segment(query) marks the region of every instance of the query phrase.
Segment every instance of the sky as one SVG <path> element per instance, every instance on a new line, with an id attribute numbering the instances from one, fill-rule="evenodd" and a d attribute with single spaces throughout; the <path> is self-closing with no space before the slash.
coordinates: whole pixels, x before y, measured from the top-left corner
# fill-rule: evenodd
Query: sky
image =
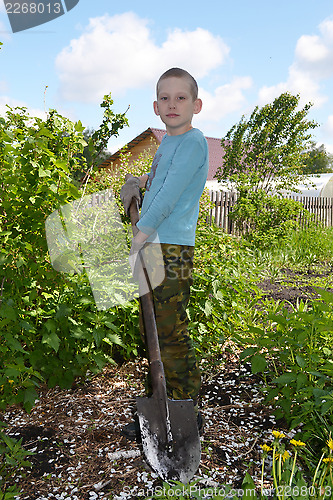
<path id="1" fill-rule="evenodd" d="M 110 139 L 108 150 L 114 152 L 149 127 L 165 128 L 153 111 L 156 80 L 166 69 L 177 66 L 187 70 L 197 79 L 203 110 L 194 117 L 193 125 L 201 129 L 206 136 L 221 138 L 244 116 L 248 116 L 256 106 L 262 107 L 286 91 L 300 95 L 300 104 L 314 103 L 307 117 L 316 121 L 319 125 L 313 132 L 313 140 L 319 145 L 324 144 L 328 152 L 333 153 L 333 0 L 281 0 L 274 2 L 259 0 L 207 0 L 200 2 L 195 0 L 143 1 L 81 0 L 72 10 L 52 21 L 24 31 L 13 33 L 5 10 L 4 0 L 0 0 L 0 41 L 3 45 L 0 51 L 0 115 L 5 113 L 6 105 L 27 107 L 32 116 L 45 117 L 48 110 L 53 109 L 74 121 L 81 120 L 84 126 L 97 129 L 102 122 L 103 110 L 100 106 L 104 95 L 110 93 L 114 101 L 113 110 L 118 113 L 126 111 L 130 126 L 121 131 L 119 137 Z"/>

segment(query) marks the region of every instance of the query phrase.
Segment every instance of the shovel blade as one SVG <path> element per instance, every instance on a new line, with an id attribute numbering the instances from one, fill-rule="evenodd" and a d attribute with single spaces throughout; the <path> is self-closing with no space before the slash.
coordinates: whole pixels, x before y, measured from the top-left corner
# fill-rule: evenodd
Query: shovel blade
<path id="1" fill-rule="evenodd" d="M 175 480 L 183 483 L 187 483 L 191 480 L 198 469 L 201 457 L 201 446 L 194 408 L 192 400 L 171 400 L 167 399 L 167 411 L 168 415 L 166 423 L 161 416 L 161 403 L 154 395 L 150 398 L 140 397 L 136 397 L 137 408 L 137 412 L 139 419 L 143 451 L 146 459 L 151 468 L 164 480 Z"/>

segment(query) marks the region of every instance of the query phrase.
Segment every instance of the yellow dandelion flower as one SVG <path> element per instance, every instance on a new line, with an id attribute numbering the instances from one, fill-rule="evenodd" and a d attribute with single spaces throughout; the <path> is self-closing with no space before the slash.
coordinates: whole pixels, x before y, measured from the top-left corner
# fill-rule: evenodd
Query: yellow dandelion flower
<path id="1" fill-rule="evenodd" d="M 290 457 L 290 455 L 288 451 L 286 449 L 283 454 L 277 453 L 275 457 L 277 461 L 278 460 L 280 459 L 280 456 L 283 462 Z"/>
<path id="2" fill-rule="evenodd" d="M 331 450 L 333 451 L 333 440 L 331 437 L 328 442 L 327 440 L 327 445 L 330 449 Z"/>
<path id="3" fill-rule="evenodd" d="M 264 452 L 268 452 L 272 450 L 272 448 L 266 444 L 262 444 L 264 445 L 260 445 L 262 449 Z"/>
<path id="4" fill-rule="evenodd" d="M 291 444 L 296 447 L 301 447 L 306 446 L 306 443 L 303 442 L 299 440 L 300 441 L 298 441 L 294 439 L 292 439 L 291 441 L 290 439 L 290 444 Z"/>
<path id="5" fill-rule="evenodd" d="M 274 436 L 274 437 L 278 439 L 283 438 L 285 437 L 285 433 L 284 435 L 283 433 L 279 431 L 274 431 L 273 429 L 272 433 Z"/>
<path id="6" fill-rule="evenodd" d="M 327 457 L 329 458 L 324 458 L 323 461 L 325 463 L 332 463 L 333 465 L 333 457 Z"/>

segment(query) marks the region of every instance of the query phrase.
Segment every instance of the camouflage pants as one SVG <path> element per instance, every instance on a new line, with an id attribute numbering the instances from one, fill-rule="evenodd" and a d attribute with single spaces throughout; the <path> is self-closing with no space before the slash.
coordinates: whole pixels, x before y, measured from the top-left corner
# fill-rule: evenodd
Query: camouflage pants
<path id="1" fill-rule="evenodd" d="M 192 340 L 188 332 L 188 319 L 186 311 L 190 296 L 190 287 L 192 283 L 192 276 L 194 247 L 168 244 L 161 244 L 165 271 L 165 278 L 162 283 L 153 290 L 153 297 L 156 321 L 162 360 L 164 367 L 168 398 L 173 399 L 192 399 L 196 405 L 201 381 L 199 369 Z M 151 395 L 151 386 L 148 375 L 146 387 L 147 393 Z M 153 252 L 157 245 L 151 244 L 148 251 Z M 142 316 L 140 320 L 141 332 L 144 336 Z"/>

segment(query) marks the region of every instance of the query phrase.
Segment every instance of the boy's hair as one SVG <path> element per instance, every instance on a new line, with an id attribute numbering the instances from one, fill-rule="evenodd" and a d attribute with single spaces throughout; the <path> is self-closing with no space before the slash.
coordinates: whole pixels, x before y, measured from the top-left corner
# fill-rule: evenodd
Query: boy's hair
<path id="1" fill-rule="evenodd" d="M 198 97 L 198 86 L 196 81 L 190 73 L 183 69 L 175 67 L 168 70 L 161 75 L 157 83 L 156 88 L 156 92 L 158 96 L 160 82 L 165 79 L 170 77 L 185 78 L 188 82 L 190 85 L 191 92 L 194 102 Z"/>

